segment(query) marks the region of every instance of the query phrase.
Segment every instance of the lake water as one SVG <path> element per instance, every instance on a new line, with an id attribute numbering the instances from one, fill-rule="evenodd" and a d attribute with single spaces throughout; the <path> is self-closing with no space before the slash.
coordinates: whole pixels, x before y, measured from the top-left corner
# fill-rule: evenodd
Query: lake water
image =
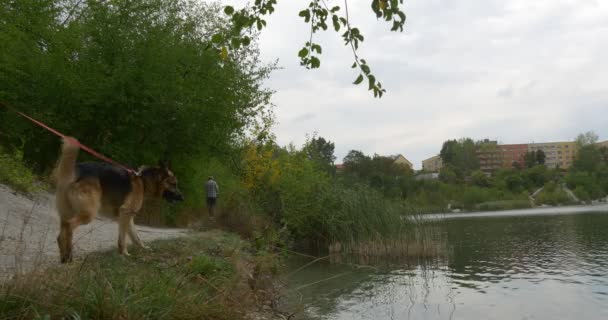
<path id="1" fill-rule="evenodd" d="M 403 262 L 388 264 L 377 269 L 357 268 L 342 264 L 316 263 L 289 276 L 290 306 L 303 309 L 296 318 L 303 319 L 501 319 L 608 319 L 608 214 L 600 212 L 578 213 L 574 214 L 519 214 L 499 216 L 481 215 L 471 218 L 464 216 L 439 222 L 435 227 L 441 235 L 446 249 L 442 257 L 407 259 Z M 292 261 L 294 267 L 302 265 L 303 261 Z"/>

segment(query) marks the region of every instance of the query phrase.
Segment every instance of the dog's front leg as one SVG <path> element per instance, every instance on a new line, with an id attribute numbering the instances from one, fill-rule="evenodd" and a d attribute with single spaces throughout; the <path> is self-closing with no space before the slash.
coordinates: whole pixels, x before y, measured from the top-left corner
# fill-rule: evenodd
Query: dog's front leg
<path id="1" fill-rule="evenodd" d="M 129 229 L 130 220 L 132 215 L 126 211 L 120 210 L 119 219 L 119 230 L 118 245 L 119 253 L 122 255 L 129 256 L 127 248 L 126 240 L 126 236 Z"/>
<path id="2" fill-rule="evenodd" d="M 131 240 L 134 243 L 140 247 L 147 250 L 150 250 L 150 247 L 146 246 L 140 238 L 135 228 L 134 223 L 134 215 L 130 215 L 130 218 L 128 226 L 128 233 Z"/>

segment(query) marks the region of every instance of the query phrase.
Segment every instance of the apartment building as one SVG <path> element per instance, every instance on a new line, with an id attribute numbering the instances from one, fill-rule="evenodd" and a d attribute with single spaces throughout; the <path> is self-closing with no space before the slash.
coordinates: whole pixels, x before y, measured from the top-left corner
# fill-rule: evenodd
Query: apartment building
<path id="1" fill-rule="evenodd" d="M 441 157 L 438 155 L 431 157 L 422 161 L 422 165 L 423 171 L 432 173 L 437 172 L 439 172 L 442 167 L 443 163 Z"/>
<path id="2" fill-rule="evenodd" d="M 502 154 L 502 168 L 512 168 L 516 166 L 523 167 L 526 165 L 524 159 L 525 155 L 528 151 L 528 144 L 503 144 L 498 146 Z"/>
<path id="3" fill-rule="evenodd" d="M 577 151 L 577 147 L 575 142 L 549 142 L 545 143 L 534 143 L 528 144 L 528 151 L 537 151 L 542 150 L 546 156 L 545 161 L 545 165 L 550 168 L 560 168 L 565 169 L 569 168 L 572 164 L 576 156 Z"/>
<path id="4" fill-rule="evenodd" d="M 479 161 L 479 166 L 480 170 L 487 173 L 491 173 L 501 168 L 503 164 L 503 155 L 499 146 L 496 141 L 491 141 L 487 139 L 480 143 L 477 147 L 476 154 Z"/>
<path id="5" fill-rule="evenodd" d="M 480 169 L 487 173 L 491 173 L 503 168 L 512 168 L 515 164 L 525 168 L 525 156 L 527 152 L 543 150 L 545 156 L 545 165 L 550 168 L 555 168 L 568 169 L 573 163 L 576 157 L 578 148 L 576 142 L 572 141 L 519 144 L 499 144 L 495 141 L 485 139 L 477 144 L 476 155 L 479 161 Z M 423 172 L 439 172 L 443 165 L 442 158 L 438 155 L 422 161 Z M 595 143 L 599 147 L 608 147 L 608 140 Z"/>

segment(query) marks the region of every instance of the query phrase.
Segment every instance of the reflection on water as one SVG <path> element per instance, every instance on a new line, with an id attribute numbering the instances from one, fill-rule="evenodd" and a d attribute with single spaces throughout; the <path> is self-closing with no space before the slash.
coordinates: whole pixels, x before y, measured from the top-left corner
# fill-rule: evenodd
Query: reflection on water
<path id="1" fill-rule="evenodd" d="M 572 215 L 513 216 L 509 217 L 446 220 L 439 226 L 448 247 L 446 259 L 417 259 L 375 270 L 328 264 L 315 264 L 296 273 L 290 278 L 289 288 L 299 288 L 292 298 L 292 306 L 300 297 L 305 311 L 298 316 L 303 319 L 557 319 L 608 319 L 608 214 L 589 213 Z M 331 280 L 321 281 L 333 276 Z M 302 262 L 293 261 L 302 266 Z"/>

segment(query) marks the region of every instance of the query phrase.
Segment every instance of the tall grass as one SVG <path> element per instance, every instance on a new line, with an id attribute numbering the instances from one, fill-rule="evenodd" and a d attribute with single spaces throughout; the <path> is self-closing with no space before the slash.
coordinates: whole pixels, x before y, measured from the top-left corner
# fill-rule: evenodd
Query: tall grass
<path id="1" fill-rule="evenodd" d="M 394 237 L 406 232 L 407 223 L 402 217 L 407 211 L 403 203 L 386 198 L 380 193 L 367 186 L 359 185 L 347 187 L 335 183 L 332 187 L 332 192 L 328 195 L 330 204 L 325 213 L 319 217 L 322 228 L 317 230 L 325 232 L 324 238 L 330 242 L 340 241 L 345 242 L 355 242 L 384 237 Z"/>
<path id="2" fill-rule="evenodd" d="M 251 311 L 256 309 L 257 293 L 251 289 L 255 280 L 252 275 L 256 259 L 247 257 L 248 246 L 233 235 L 218 233 L 209 233 L 195 237 L 151 243 L 152 251 L 134 251 L 130 257 L 119 256 L 114 251 L 90 254 L 81 262 L 66 266 L 60 266 L 18 277 L 0 286 L 0 314 L 7 319 L 58 319 L 62 318 L 101 319 L 242 319 Z"/>

